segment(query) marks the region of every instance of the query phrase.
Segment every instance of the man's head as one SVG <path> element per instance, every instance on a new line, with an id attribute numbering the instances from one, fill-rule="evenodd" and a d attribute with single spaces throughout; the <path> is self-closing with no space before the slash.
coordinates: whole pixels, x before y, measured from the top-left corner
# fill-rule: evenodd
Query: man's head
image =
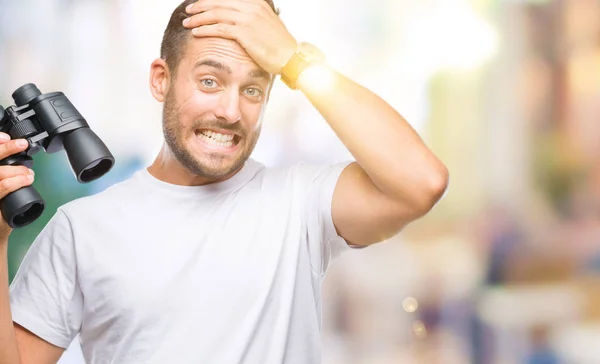
<path id="1" fill-rule="evenodd" d="M 192 35 L 190 29 L 184 28 L 181 22 L 188 16 L 184 7 L 194 2 L 187 0 L 178 6 L 172 14 L 164 34 L 161 46 L 161 58 L 153 61 L 150 80 L 152 93 L 157 100 L 164 102 L 163 119 L 163 131 L 169 151 L 182 166 L 194 175 L 211 179 L 223 179 L 237 171 L 249 157 L 255 147 L 261 128 L 261 122 L 273 77 L 258 66 L 237 42 L 220 38 L 197 38 Z M 275 10 L 271 0 L 264 0 Z"/>

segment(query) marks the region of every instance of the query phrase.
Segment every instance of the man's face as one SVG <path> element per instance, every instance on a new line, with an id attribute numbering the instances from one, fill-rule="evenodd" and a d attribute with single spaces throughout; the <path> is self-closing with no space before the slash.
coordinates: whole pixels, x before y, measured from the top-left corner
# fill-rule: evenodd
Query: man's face
<path id="1" fill-rule="evenodd" d="M 263 70 L 254 62 L 237 42 L 219 38 L 204 38 L 196 39 L 190 37 L 183 57 L 175 74 L 171 76 L 171 84 L 164 101 L 163 128 L 166 143 L 175 157 L 187 170 L 198 176 L 217 179 L 227 177 L 242 167 L 253 151 L 260 133 L 262 118 L 270 84 L 270 75 Z"/>

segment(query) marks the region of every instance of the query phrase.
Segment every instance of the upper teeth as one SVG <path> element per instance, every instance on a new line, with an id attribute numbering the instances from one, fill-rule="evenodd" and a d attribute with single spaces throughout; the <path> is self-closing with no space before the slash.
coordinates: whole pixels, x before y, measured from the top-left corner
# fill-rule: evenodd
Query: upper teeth
<path id="1" fill-rule="evenodd" d="M 228 135 L 218 133 L 208 130 L 203 130 L 205 131 L 201 131 L 201 133 L 217 141 L 226 142 L 230 141 L 234 138 L 234 134 L 226 134 Z"/>

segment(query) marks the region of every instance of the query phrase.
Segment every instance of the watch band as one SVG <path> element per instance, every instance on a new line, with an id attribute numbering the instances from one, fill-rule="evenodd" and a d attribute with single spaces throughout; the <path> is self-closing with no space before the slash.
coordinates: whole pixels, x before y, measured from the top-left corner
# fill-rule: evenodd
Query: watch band
<path id="1" fill-rule="evenodd" d="M 281 69 L 281 80 L 289 87 L 293 90 L 297 90 L 297 82 L 301 73 L 310 65 L 323 62 L 325 57 L 319 49 L 308 43 L 300 43 L 296 51 L 285 66 Z"/>

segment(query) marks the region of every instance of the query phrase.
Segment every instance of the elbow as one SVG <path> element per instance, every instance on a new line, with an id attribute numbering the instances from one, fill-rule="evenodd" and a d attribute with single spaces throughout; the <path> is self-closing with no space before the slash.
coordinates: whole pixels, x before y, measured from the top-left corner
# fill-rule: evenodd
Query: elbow
<path id="1" fill-rule="evenodd" d="M 442 164 L 441 164 L 429 183 L 430 187 L 430 193 L 432 197 L 433 201 L 432 207 L 443 197 L 446 192 L 448 188 L 449 182 L 449 172 L 447 168 Z"/>
<path id="2" fill-rule="evenodd" d="M 444 165 L 440 164 L 435 171 L 430 173 L 422 185 L 423 191 L 422 189 L 421 198 L 416 209 L 419 216 L 422 216 L 426 214 L 440 201 L 447 191 L 449 182 L 449 174 L 448 170 Z"/>

